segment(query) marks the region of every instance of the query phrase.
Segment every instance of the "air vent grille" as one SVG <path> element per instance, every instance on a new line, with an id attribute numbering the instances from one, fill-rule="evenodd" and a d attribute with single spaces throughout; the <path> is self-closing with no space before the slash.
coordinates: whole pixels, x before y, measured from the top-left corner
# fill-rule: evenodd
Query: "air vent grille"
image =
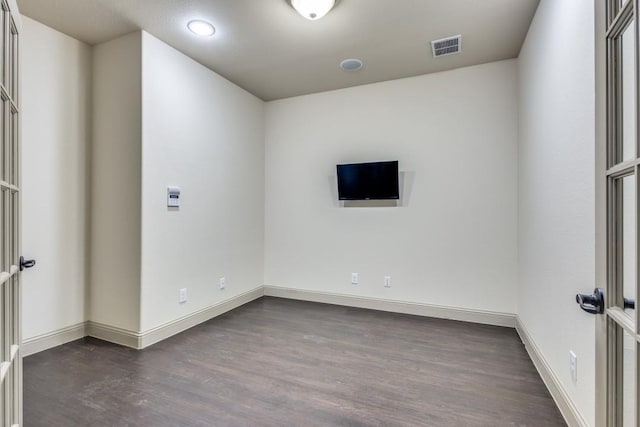
<path id="1" fill-rule="evenodd" d="M 461 35 L 455 36 L 433 41 L 431 43 L 432 45 L 433 57 L 439 57 L 459 53 L 461 50 Z"/>

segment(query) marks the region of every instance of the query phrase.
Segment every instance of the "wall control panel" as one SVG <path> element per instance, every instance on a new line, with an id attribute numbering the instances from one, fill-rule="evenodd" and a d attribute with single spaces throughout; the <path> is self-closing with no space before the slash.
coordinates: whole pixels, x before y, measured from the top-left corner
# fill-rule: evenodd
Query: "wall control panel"
<path id="1" fill-rule="evenodd" d="M 178 187 L 173 186 L 169 186 L 167 189 L 167 206 L 170 207 L 179 207 L 180 205 L 180 199 L 181 189 Z"/>

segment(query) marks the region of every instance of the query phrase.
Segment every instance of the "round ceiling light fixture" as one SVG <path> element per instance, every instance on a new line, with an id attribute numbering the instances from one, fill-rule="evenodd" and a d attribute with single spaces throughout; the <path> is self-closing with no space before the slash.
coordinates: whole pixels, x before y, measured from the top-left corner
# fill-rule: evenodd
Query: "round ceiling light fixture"
<path id="1" fill-rule="evenodd" d="M 188 29 L 195 34 L 200 36 L 207 37 L 211 36 L 215 33 L 215 29 L 213 25 L 205 21 L 201 20 L 191 20 L 187 25 Z"/>
<path id="2" fill-rule="evenodd" d="M 325 16 L 336 4 L 336 0 L 288 0 L 291 6 L 301 15 L 307 19 L 312 20 L 318 20 Z"/>
<path id="3" fill-rule="evenodd" d="M 361 70 L 363 67 L 363 63 L 361 60 L 357 59 L 344 59 L 340 64 L 340 68 L 344 70 L 345 71 L 351 71 L 349 72 L 357 71 Z"/>

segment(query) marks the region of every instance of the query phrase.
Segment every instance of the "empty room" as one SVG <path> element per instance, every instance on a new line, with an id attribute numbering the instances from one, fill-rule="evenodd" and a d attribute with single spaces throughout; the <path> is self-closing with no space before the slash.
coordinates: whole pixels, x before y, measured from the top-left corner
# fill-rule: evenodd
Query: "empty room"
<path id="1" fill-rule="evenodd" d="M 520 426 L 639 427 L 640 318 L 635 307 L 640 257 L 639 221 L 639 0 L 5 0 L 1 0 L 0 129 L 0 426 Z"/>

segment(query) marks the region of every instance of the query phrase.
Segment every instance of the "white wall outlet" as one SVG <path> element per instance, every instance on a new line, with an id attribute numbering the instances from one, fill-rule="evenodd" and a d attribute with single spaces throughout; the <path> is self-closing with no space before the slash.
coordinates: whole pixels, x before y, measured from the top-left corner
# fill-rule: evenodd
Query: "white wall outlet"
<path id="1" fill-rule="evenodd" d="M 351 278 L 351 283 L 354 284 L 358 284 L 359 280 L 359 276 L 358 273 L 352 273 Z"/>
<path id="2" fill-rule="evenodd" d="M 571 377 L 573 383 L 577 383 L 577 356 L 573 351 L 569 351 L 569 365 Z"/>
<path id="3" fill-rule="evenodd" d="M 220 290 L 225 289 L 226 285 L 226 280 L 223 276 L 219 281 L 219 288 L 222 289 Z"/>
<path id="4" fill-rule="evenodd" d="M 389 288 L 391 287 L 391 277 L 389 276 L 385 276 L 384 279 L 384 287 Z"/>
<path id="5" fill-rule="evenodd" d="M 182 304 L 187 302 L 187 288 L 183 288 L 179 290 L 179 303 Z"/>

